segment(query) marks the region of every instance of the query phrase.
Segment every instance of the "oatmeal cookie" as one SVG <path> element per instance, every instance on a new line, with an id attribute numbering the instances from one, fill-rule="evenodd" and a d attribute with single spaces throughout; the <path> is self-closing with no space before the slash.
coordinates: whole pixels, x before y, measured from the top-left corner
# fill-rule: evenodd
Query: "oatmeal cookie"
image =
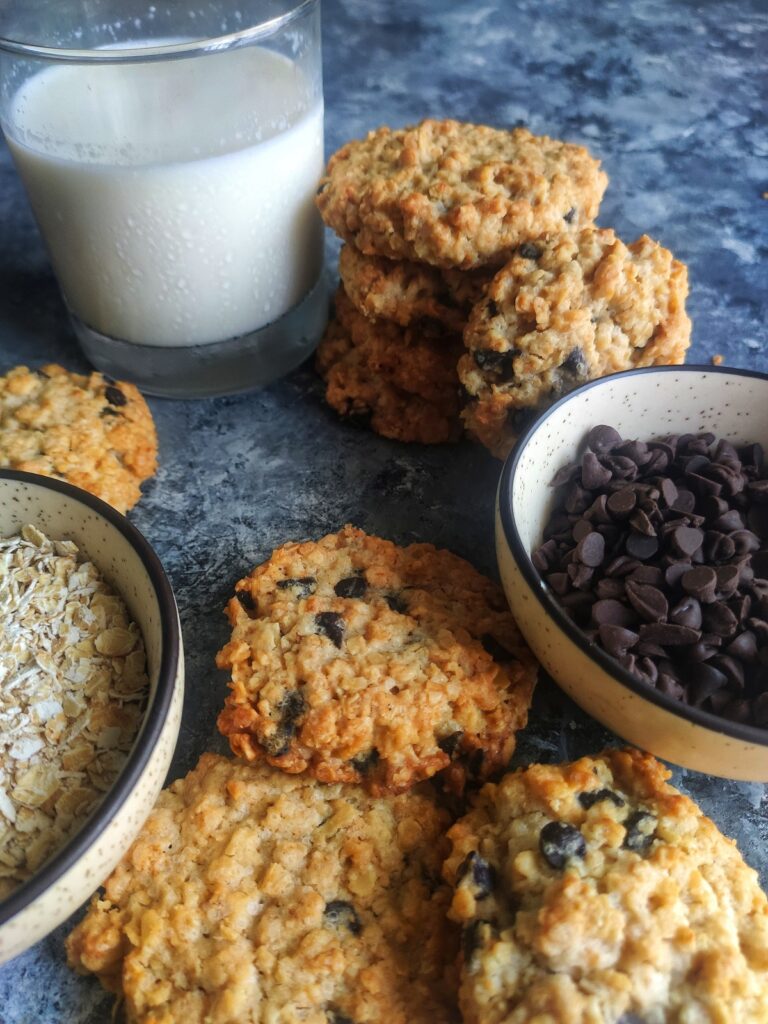
<path id="1" fill-rule="evenodd" d="M 455 888 L 450 916 L 464 927 L 460 1002 L 465 1024 L 670 1024 L 683 1021 L 734 1022 L 768 1020 L 768 902 L 758 885 L 756 873 L 744 863 L 733 841 L 725 838 L 695 804 L 666 783 L 670 773 L 652 757 L 635 750 L 612 750 L 565 765 L 538 765 L 507 775 L 499 784 L 483 787 L 474 810 L 450 829 L 453 850 L 443 872 Z"/>
<path id="2" fill-rule="evenodd" d="M 367 422 L 375 432 L 392 439 L 429 444 L 456 441 L 462 435 L 456 365 L 463 348 L 460 335 L 446 333 L 439 325 L 423 322 L 406 329 L 385 320 L 369 320 L 356 310 L 343 290 L 339 289 L 335 302 L 335 313 L 318 348 L 315 364 L 326 383 L 326 401 L 343 416 Z"/>
<path id="3" fill-rule="evenodd" d="M 348 526 L 322 540 L 286 544 L 236 585 L 236 595 L 225 609 L 233 628 L 232 639 L 218 655 L 217 665 L 231 671 L 231 692 L 217 724 L 235 753 L 250 761 L 262 759 L 288 772 L 308 772 L 324 782 L 363 782 L 373 793 L 398 792 L 447 768 L 446 784 L 459 790 L 467 776 L 483 777 L 506 766 L 514 748 L 516 731 L 524 726 L 535 679 L 535 664 L 517 630 L 500 589 L 457 556 L 424 543 L 402 548 Z"/>
<path id="4" fill-rule="evenodd" d="M 458 374 L 470 399 L 462 414 L 467 430 L 500 458 L 506 457 L 529 417 L 567 391 L 588 380 L 636 367 L 682 363 L 689 345 L 691 325 L 684 309 L 688 286 L 686 266 L 673 258 L 669 251 L 645 235 L 627 247 L 610 229 L 590 227 L 573 236 L 562 236 L 523 245 L 487 286 L 485 299 L 473 308 L 463 337 L 468 351 L 459 361 Z"/>
<path id="5" fill-rule="evenodd" d="M 20 366 L 0 377 L 0 466 L 61 479 L 89 491 L 124 513 L 141 498 L 140 484 L 156 471 L 157 441 L 154 422 L 144 399 L 133 384 L 115 381 L 96 372 L 86 376 L 70 372 L 57 365 L 49 364 L 36 371 Z"/>
<path id="6" fill-rule="evenodd" d="M 67 941 L 69 963 L 79 971 L 96 973 L 105 987 L 124 996 L 128 1024 L 442 1024 L 455 1020 L 455 935 L 444 919 L 451 893 L 439 878 L 447 818 L 427 796 L 411 793 L 385 800 L 370 797 L 357 787 L 321 786 L 311 780 L 204 754 L 195 770 L 163 792 L 139 836 Z"/>
<path id="7" fill-rule="evenodd" d="M 482 299 L 485 287 L 494 274 L 492 270 L 483 267 L 473 271 L 444 270 L 422 263 L 363 255 L 352 246 L 344 245 L 340 251 L 339 270 L 345 292 L 358 311 L 369 318 L 380 318 L 392 321 L 405 327 L 423 318 L 436 320 L 453 332 L 463 332 L 471 307 Z"/>
<path id="8" fill-rule="evenodd" d="M 466 269 L 501 260 L 503 254 L 521 243 L 540 236 L 576 230 L 594 219 L 609 179 L 584 147 L 530 134 L 526 129 L 502 130 L 450 120 L 426 120 L 415 126 L 394 130 L 385 126 L 343 146 L 330 160 L 316 201 L 325 222 L 362 253 Z"/>

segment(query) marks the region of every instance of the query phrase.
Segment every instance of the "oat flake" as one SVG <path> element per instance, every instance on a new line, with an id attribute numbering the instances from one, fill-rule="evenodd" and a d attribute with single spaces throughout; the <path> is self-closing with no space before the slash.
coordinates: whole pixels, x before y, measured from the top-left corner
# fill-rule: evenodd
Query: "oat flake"
<path id="1" fill-rule="evenodd" d="M 138 627 L 130 620 L 124 603 L 71 541 L 51 541 L 35 526 L 25 526 L 19 535 L 0 541 L 0 900 L 27 878 L 84 822 L 114 782 L 128 755 L 141 722 L 148 685 L 144 647 Z"/>

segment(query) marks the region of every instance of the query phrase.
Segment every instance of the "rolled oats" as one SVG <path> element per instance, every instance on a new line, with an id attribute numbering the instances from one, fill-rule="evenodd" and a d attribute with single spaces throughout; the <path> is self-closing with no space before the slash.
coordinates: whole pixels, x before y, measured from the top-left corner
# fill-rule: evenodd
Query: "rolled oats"
<path id="1" fill-rule="evenodd" d="M 31 875 L 88 817 L 118 776 L 141 724 L 148 685 L 145 653 L 139 628 L 130 620 L 125 604 L 71 541 L 53 541 L 29 524 L 17 535 L 0 542 L 0 900 Z"/>

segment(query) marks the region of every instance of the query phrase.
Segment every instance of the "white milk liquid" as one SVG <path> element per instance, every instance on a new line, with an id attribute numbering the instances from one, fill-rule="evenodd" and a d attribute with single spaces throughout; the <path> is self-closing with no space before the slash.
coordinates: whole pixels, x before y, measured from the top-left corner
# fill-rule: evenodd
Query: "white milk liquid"
<path id="1" fill-rule="evenodd" d="M 5 130 L 69 307 L 84 323 L 102 333 L 126 341 L 167 346 L 213 343 L 245 334 L 271 322 L 296 304 L 317 280 L 322 260 L 322 227 L 312 201 L 323 166 L 323 104 L 310 97 L 306 80 L 295 63 L 267 49 L 253 47 L 200 58 L 139 65 L 51 68 L 31 77 L 15 96 Z"/>

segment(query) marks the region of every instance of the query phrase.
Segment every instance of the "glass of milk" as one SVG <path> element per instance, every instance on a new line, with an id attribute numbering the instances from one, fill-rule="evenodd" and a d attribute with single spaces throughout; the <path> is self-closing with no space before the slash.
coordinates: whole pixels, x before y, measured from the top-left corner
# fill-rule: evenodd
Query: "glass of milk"
<path id="1" fill-rule="evenodd" d="M 4 0 L 0 5 L 0 122 L 24 184 L 82 348 L 98 370 L 132 380 L 149 393 L 179 396 L 231 393 L 264 385 L 301 363 L 319 340 L 328 310 L 323 275 L 323 231 L 313 200 L 323 167 L 323 109 L 319 0 L 214 0 L 148 4 L 132 0 Z"/>

